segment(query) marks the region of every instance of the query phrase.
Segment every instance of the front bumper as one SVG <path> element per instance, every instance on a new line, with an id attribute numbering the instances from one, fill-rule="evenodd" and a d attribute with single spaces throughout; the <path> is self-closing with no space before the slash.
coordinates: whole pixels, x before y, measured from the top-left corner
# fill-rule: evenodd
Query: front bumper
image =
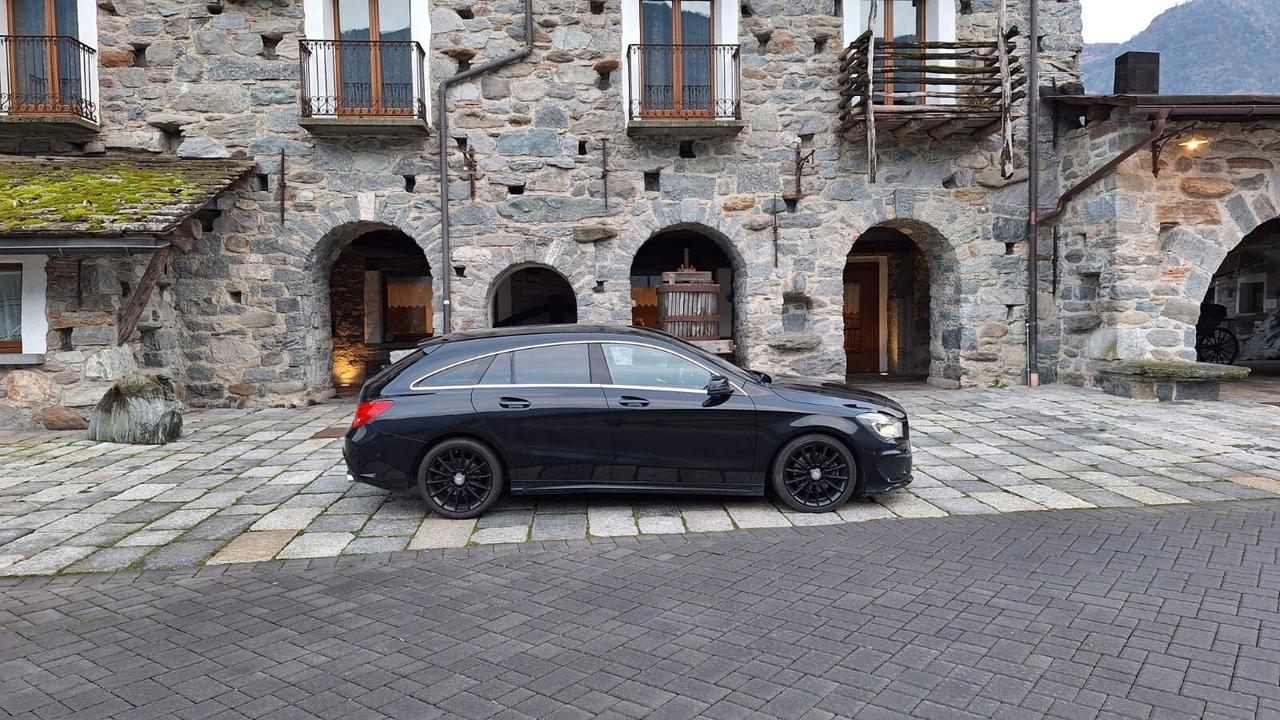
<path id="1" fill-rule="evenodd" d="M 878 494 L 906 487 L 912 482 L 912 454 L 909 442 L 872 453 L 871 462 L 863 465 L 866 470 L 863 479 L 862 493 L 867 495 Z"/>

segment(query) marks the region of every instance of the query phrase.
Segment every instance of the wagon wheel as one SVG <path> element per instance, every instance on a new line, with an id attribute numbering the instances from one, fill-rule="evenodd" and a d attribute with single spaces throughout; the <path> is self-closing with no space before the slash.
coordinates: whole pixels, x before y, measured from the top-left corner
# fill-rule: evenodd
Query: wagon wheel
<path id="1" fill-rule="evenodd" d="M 1229 329 L 1218 327 L 1198 335 L 1196 346 L 1198 360 L 1202 362 L 1227 365 L 1232 364 L 1238 356 L 1239 344 L 1235 335 Z"/>

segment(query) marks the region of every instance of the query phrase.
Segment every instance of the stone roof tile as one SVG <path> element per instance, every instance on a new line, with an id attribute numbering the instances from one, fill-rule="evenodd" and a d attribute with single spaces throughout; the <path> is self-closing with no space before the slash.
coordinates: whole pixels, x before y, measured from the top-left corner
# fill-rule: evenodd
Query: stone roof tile
<path id="1" fill-rule="evenodd" d="M 156 157 L 70 157 L 0 158 L 0 237 L 43 235 L 101 237 L 167 234 L 255 167 L 250 161 Z"/>

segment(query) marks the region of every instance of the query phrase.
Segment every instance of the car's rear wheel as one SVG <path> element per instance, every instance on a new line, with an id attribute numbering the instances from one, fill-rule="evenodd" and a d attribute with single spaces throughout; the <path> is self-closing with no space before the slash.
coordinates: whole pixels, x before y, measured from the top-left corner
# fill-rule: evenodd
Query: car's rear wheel
<path id="1" fill-rule="evenodd" d="M 444 441 L 431 448 L 419 466 L 418 487 L 423 499 L 434 513 L 450 519 L 464 519 L 477 517 L 490 508 L 501 494 L 504 478 L 501 464 L 495 453 L 481 442 L 463 438 L 457 438 Z"/>
<path id="2" fill-rule="evenodd" d="M 825 512 L 835 510 L 844 504 L 854 492 L 857 478 L 855 459 L 849 449 L 839 441 L 826 435 L 810 434 L 793 439 L 780 450 L 775 460 L 771 474 L 772 487 L 780 499 L 793 510 L 804 512 Z"/>

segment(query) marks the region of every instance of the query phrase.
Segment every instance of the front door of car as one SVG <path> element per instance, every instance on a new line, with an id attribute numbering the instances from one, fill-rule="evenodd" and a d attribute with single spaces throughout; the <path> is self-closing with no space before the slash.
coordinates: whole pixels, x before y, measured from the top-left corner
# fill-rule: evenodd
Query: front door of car
<path id="1" fill-rule="evenodd" d="M 607 482 L 612 459 L 611 430 L 607 424 L 608 406 L 600 386 L 592 382 L 587 343 L 570 343 L 517 350 L 497 356 L 472 394 L 472 402 L 481 421 L 510 464 L 509 473 L 513 483 L 532 489 Z"/>
<path id="2" fill-rule="evenodd" d="M 681 355 L 648 345 L 601 342 L 601 347 L 610 378 L 604 389 L 611 410 L 615 449 L 614 482 L 639 486 L 717 486 L 752 483 L 756 446 L 756 412 L 753 400 L 735 388 L 732 395 L 712 398 L 706 390 L 713 373 Z"/>

